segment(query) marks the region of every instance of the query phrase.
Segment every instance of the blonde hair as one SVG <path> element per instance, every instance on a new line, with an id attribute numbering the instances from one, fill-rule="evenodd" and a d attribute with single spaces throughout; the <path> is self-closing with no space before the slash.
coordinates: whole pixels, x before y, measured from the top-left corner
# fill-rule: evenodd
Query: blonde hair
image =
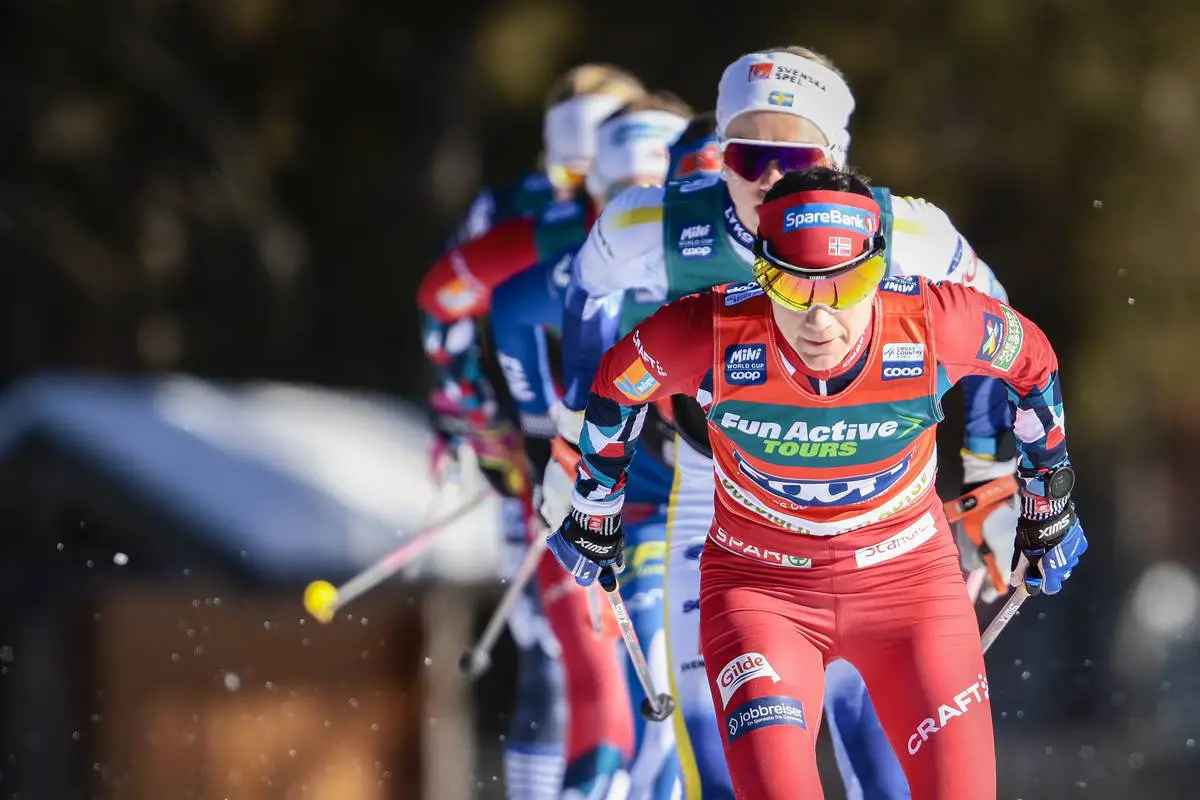
<path id="1" fill-rule="evenodd" d="M 789 53 L 821 65 L 831 70 L 845 81 L 846 77 L 829 57 L 814 49 L 797 45 L 779 46 L 767 48 L 759 52 L 768 55 L 775 53 Z"/>
<path id="2" fill-rule="evenodd" d="M 641 111 L 660 110 L 690 119 L 695 115 L 693 108 L 680 97 L 671 91 L 657 90 L 628 101 L 604 119 L 601 125 L 619 117 Z"/>
<path id="3" fill-rule="evenodd" d="M 645 95 L 646 89 L 640 80 L 630 72 L 614 65 L 601 63 L 586 63 L 574 67 L 555 81 L 547 95 L 545 106 L 549 108 L 579 96 L 592 95 L 609 95 L 628 102 Z"/>

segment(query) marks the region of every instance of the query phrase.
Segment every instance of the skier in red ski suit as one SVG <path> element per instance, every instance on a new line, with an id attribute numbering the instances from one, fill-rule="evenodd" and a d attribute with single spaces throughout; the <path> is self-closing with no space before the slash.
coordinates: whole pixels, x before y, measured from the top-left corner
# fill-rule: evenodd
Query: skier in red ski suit
<path id="1" fill-rule="evenodd" d="M 1088 545 L 1070 499 L 1074 478 L 1067 456 L 1057 360 L 1042 331 L 1008 306 L 962 285 L 885 275 L 878 209 L 864 180 L 853 173 L 819 168 L 784 175 L 767 194 L 760 210 L 754 283 L 726 285 L 673 302 L 642 323 L 605 355 L 587 407 L 572 511 L 549 543 L 560 563 L 586 585 L 605 567 L 619 566 L 623 485 L 647 403 L 678 392 L 694 395 L 707 410 L 716 481 L 716 513 L 701 563 L 700 611 L 702 647 L 735 792 L 748 800 L 822 797 L 815 756 L 826 663 L 842 657 L 858 668 L 918 800 L 957 800 L 995 797 L 995 761 L 989 697 L 978 628 L 964 585 L 955 544 L 935 491 L 935 433 L 942 395 L 967 374 L 997 377 L 1007 384 L 1015 412 L 1021 503 L 1014 576 L 1033 592 L 1057 593 Z"/>

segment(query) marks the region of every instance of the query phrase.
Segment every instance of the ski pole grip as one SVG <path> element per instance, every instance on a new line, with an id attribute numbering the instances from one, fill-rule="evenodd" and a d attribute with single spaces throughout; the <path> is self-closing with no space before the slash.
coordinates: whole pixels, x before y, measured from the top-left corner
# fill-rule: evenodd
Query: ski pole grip
<path id="1" fill-rule="evenodd" d="M 616 591 L 618 587 L 616 574 L 611 567 L 603 567 L 599 575 L 598 580 L 602 588 L 610 594 Z"/>

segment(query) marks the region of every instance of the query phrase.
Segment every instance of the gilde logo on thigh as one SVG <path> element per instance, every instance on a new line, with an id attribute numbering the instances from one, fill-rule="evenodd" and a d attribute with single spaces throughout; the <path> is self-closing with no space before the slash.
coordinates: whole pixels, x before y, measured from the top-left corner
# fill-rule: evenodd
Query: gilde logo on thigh
<path id="1" fill-rule="evenodd" d="M 727 708 L 730 700 L 738 688 L 751 680 L 762 677 L 768 677 L 777 684 L 781 679 L 762 653 L 752 652 L 747 652 L 728 662 L 718 675 L 717 682 L 722 699 L 722 707 Z"/>

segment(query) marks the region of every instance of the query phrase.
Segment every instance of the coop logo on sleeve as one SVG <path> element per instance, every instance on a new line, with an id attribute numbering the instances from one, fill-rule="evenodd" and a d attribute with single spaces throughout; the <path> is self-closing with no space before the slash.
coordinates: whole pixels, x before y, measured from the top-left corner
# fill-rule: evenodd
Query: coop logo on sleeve
<path id="1" fill-rule="evenodd" d="M 726 350 L 724 363 L 725 381 L 732 385 L 744 386 L 761 385 L 766 381 L 767 374 L 766 351 L 765 345 L 760 343 L 753 344 L 737 344 L 729 346 Z"/>
<path id="2" fill-rule="evenodd" d="M 882 379 L 886 381 L 903 378 L 911 378 L 923 376 L 925 372 L 925 345 L 921 343 L 897 343 L 893 342 L 884 344 L 882 352 Z"/>
<path id="3" fill-rule="evenodd" d="M 746 683 L 757 678 L 768 677 L 775 683 L 781 681 L 780 677 L 770 664 L 766 657 L 757 652 L 748 652 L 738 656 L 726 664 L 719 674 L 717 681 L 722 700 L 722 707 L 727 708 L 728 704 L 736 690 Z"/>
<path id="4" fill-rule="evenodd" d="M 711 224 L 695 224 L 683 228 L 680 233 L 678 244 L 680 255 L 684 258 L 706 258 L 712 256 L 714 240 L 711 234 L 712 228 Z"/>
<path id="5" fill-rule="evenodd" d="M 739 706 L 727 715 L 726 724 L 729 744 L 733 744 L 740 737 L 758 729 L 778 725 L 788 725 L 807 729 L 804 713 L 803 705 L 799 700 L 786 696 L 774 695 L 753 699 Z"/>

